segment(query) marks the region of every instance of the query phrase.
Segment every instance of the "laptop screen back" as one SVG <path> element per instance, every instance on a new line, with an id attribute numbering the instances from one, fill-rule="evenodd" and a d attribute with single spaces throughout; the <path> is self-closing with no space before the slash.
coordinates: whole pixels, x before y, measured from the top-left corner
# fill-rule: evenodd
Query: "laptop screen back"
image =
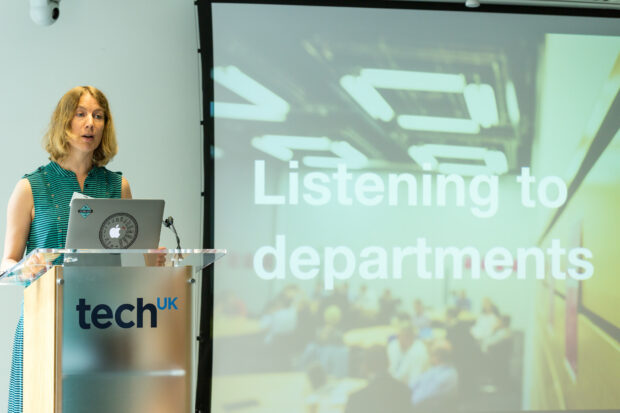
<path id="1" fill-rule="evenodd" d="M 164 200 L 124 199 L 76 198 L 71 201 L 66 243 L 64 247 L 72 249 L 153 249 L 158 247 L 162 223 L 164 204 Z"/>

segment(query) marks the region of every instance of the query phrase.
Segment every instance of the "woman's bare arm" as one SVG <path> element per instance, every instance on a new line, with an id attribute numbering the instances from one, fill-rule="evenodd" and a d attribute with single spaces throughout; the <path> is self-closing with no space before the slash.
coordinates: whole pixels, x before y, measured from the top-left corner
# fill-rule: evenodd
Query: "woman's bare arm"
<path id="1" fill-rule="evenodd" d="M 122 176 L 121 194 L 121 198 L 126 199 L 132 199 L 132 196 L 130 187 L 128 181 L 123 177 Z"/>
<path id="2" fill-rule="evenodd" d="M 19 261 L 23 256 L 32 221 L 34 217 L 34 206 L 32 192 L 30 184 L 28 180 L 24 178 L 18 182 L 9 200 L 7 210 L 7 217 L 3 257 L 0 266 L 0 270 L 4 271 Z"/>

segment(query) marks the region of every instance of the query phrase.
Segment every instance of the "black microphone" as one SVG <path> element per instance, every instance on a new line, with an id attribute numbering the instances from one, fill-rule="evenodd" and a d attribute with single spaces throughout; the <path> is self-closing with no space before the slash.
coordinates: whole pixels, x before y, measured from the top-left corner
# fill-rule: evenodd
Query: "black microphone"
<path id="1" fill-rule="evenodd" d="M 174 226 L 174 220 L 172 216 L 167 217 L 169 218 L 164 219 L 163 224 L 166 227 L 171 229 L 176 237 L 177 247 L 178 250 L 181 250 L 180 240 L 177 232 Z"/>

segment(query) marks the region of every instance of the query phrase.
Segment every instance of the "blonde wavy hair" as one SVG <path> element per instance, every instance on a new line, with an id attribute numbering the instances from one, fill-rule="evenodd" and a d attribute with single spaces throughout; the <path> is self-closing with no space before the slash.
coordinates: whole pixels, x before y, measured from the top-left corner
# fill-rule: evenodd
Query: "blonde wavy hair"
<path id="1" fill-rule="evenodd" d="M 94 166 L 105 166 L 116 154 L 118 149 L 113 121 L 108 101 L 104 94 L 99 90 L 92 86 L 78 86 L 68 91 L 59 101 L 52 115 L 48 130 L 44 136 L 43 140 L 44 148 L 50 155 L 50 159 L 58 163 L 69 155 L 70 148 L 67 137 L 71 132 L 71 123 L 75 115 L 80 99 L 84 93 L 89 93 L 98 103 L 104 111 L 104 127 L 102 139 L 100 144 L 94 152 L 92 161 Z"/>

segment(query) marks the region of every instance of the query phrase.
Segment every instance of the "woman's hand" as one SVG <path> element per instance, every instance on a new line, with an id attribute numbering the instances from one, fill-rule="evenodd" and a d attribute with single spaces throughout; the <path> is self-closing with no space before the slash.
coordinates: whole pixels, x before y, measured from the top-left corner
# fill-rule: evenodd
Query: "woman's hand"
<path id="1" fill-rule="evenodd" d="M 156 261 L 155 265 L 158 266 L 165 266 L 166 262 L 166 258 L 167 254 L 165 253 L 160 253 L 156 255 Z M 166 251 L 168 249 L 165 247 L 159 247 L 158 250 L 162 251 Z"/>
<path id="2" fill-rule="evenodd" d="M 167 251 L 167 247 L 160 247 L 155 250 L 163 252 L 159 253 L 151 253 L 145 254 L 145 262 L 146 266 L 166 266 L 166 258 L 167 254 L 162 251 Z"/>
<path id="3" fill-rule="evenodd" d="M 48 267 L 48 263 L 45 259 L 44 254 L 40 253 L 35 253 L 30 256 L 26 261 L 23 266 L 20 279 L 23 281 L 32 281 L 35 277 L 35 276 Z"/>

